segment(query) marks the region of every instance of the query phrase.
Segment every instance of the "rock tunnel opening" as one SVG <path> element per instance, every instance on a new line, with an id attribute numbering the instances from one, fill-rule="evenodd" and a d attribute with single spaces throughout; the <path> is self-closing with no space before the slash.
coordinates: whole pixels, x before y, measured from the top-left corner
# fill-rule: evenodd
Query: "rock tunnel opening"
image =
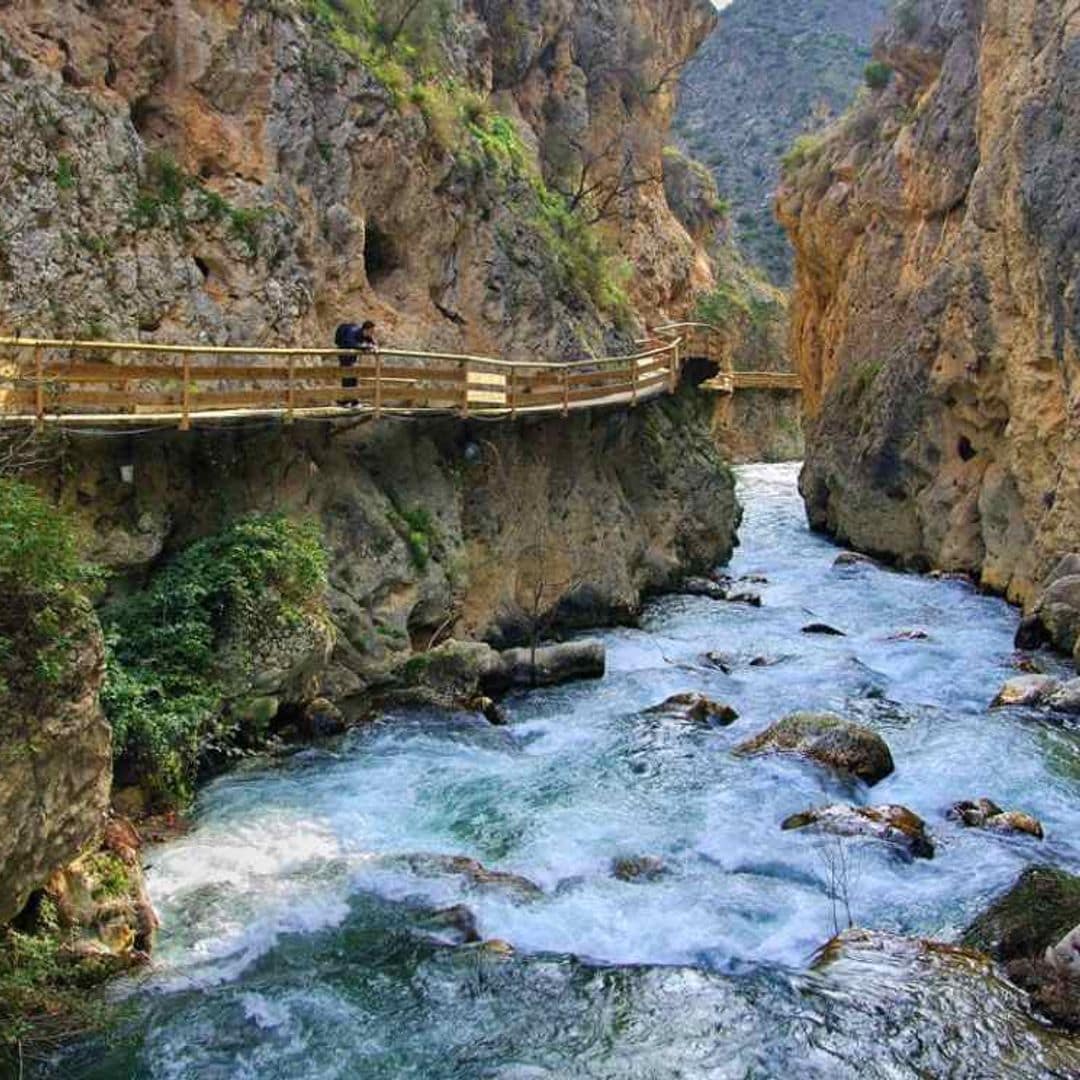
<path id="1" fill-rule="evenodd" d="M 400 254 L 393 237 L 374 220 L 368 220 L 365 225 L 364 254 L 365 271 L 370 285 L 376 286 L 387 278 L 402 265 Z"/>

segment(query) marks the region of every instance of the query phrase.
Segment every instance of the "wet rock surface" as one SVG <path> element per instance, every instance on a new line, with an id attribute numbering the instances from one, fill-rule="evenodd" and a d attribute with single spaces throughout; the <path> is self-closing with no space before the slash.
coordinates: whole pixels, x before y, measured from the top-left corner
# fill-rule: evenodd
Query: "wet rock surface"
<path id="1" fill-rule="evenodd" d="M 781 828 L 786 831 L 809 830 L 844 837 L 865 837 L 886 843 L 907 858 L 933 858 L 935 849 L 922 818 L 900 805 L 865 806 L 831 805 L 813 809 L 790 816 L 782 822 Z"/>
<path id="2" fill-rule="evenodd" d="M 887 744 L 875 731 L 835 714 L 802 712 L 792 714 L 772 725 L 759 735 L 738 745 L 733 752 L 744 757 L 776 752 L 792 753 L 853 776 L 871 785 L 894 772 L 894 763 Z"/>
<path id="3" fill-rule="evenodd" d="M 1026 834 L 1043 840 L 1044 832 L 1042 824 L 1033 816 L 1024 812 L 1015 810 L 1005 811 L 991 800 L 984 797 L 979 799 L 959 802 L 950 808 L 949 816 L 968 827 L 975 828 L 983 828 L 1000 833 Z"/>
<path id="4" fill-rule="evenodd" d="M 674 715 L 697 724 L 726 727 L 738 720 L 738 712 L 729 705 L 717 702 L 699 693 L 693 692 L 685 692 L 673 695 L 661 703 L 646 710 L 648 713 Z"/>

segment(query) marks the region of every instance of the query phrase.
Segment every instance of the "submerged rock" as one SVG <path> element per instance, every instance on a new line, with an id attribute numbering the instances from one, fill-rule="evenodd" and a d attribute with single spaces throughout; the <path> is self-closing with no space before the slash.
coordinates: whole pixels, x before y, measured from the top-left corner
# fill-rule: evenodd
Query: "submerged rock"
<path id="1" fill-rule="evenodd" d="M 740 603 L 755 607 L 762 607 L 762 598 L 759 594 L 751 590 L 742 590 L 728 594 L 726 599 L 730 602 L 735 603 Z"/>
<path id="2" fill-rule="evenodd" d="M 869 807 L 838 804 L 813 809 L 787 817 L 780 827 L 785 830 L 811 829 L 841 836 L 863 836 L 884 842 L 897 849 L 909 858 L 933 858 L 934 846 L 926 830 L 924 820 L 905 807 L 893 804 Z"/>
<path id="3" fill-rule="evenodd" d="M 919 628 L 910 628 L 901 630 L 889 635 L 885 640 L 892 641 L 925 641 L 930 639 L 930 635 L 925 629 Z"/>
<path id="4" fill-rule="evenodd" d="M 991 708 L 997 708 L 1015 706 L 1035 706 L 1047 703 L 1051 695 L 1057 690 L 1059 683 L 1054 677 L 1047 675 L 1023 675 L 1008 680 L 1001 688 L 991 704 Z"/>
<path id="5" fill-rule="evenodd" d="M 854 776 L 872 786 L 895 770 L 892 755 L 885 741 L 873 730 L 832 713 L 801 712 L 792 714 L 775 723 L 760 734 L 736 747 L 734 753 L 744 756 L 775 752 L 793 753 Z"/>
<path id="6" fill-rule="evenodd" d="M 691 577 L 683 580 L 679 591 L 686 595 L 699 596 L 722 601 L 728 599 L 728 590 L 724 584 L 705 577 Z"/>
<path id="7" fill-rule="evenodd" d="M 414 853 L 390 858 L 390 863 L 403 863 L 413 872 L 422 876 L 434 876 L 449 875 L 462 877 L 471 886 L 503 890 L 520 900 L 534 900 L 543 896 L 543 890 L 528 878 L 509 872 L 489 869 L 476 860 L 465 856 L 434 853 Z"/>
<path id="8" fill-rule="evenodd" d="M 1044 833 L 1041 823 L 1031 815 L 1020 811 L 1005 811 L 990 799 L 980 798 L 976 800 L 957 802 L 950 810 L 948 816 L 959 821 L 967 827 L 984 828 L 1003 833 L 1024 833 L 1042 840 Z"/>
<path id="9" fill-rule="evenodd" d="M 987 957 L 977 949 L 927 939 L 906 937 L 884 931 L 851 928 L 833 937 L 814 956 L 811 966 L 814 971 L 824 971 L 844 961 L 862 957 L 909 961 L 927 961 L 949 965 L 954 964 L 979 971 L 988 976 L 992 975 L 992 967 Z"/>
<path id="10" fill-rule="evenodd" d="M 732 654 L 713 651 L 705 653 L 702 659 L 706 664 L 719 670 L 725 674 L 730 675 L 734 669 L 737 663 L 737 658 Z"/>
<path id="11" fill-rule="evenodd" d="M 448 931 L 456 937 L 457 944 L 471 944 L 481 941 L 474 912 L 467 905 L 459 904 L 433 911 L 423 919 L 424 924 L 437 930 Z"/>
<path id="12" fill-rule="evenodd" d="M 848 551 L 840 554 L 834 559 L 833 566 L 840 568 L 862 567 L 864 566 L 877 567 L 880 565 L 877 560 L 867 555 L 858 552 Z"/>
<path id="13" fill-rule="evenodd" d="M 724 726 L 728 726 L 738 719 L 738 714 L 735 709 L 728 705 L 716 702 L 706 696 L 693 692 L 685 692 L 673 695 L 661 703 L 648 709 L 649 714 L 677 714 L 696 723 Z"/>
<path id="14" fill-rule="evenodd" d="M 304 707 L 298 725 L 300 735 L 306 739 L 315 739 L 327 737 L 342 733 L 346 727 L 345 719 L 339 708 L 333 702 L 321 697 L 313 700 Z"/>
<path id="15" fill-rule="evenodd" d="M 847 636 L 845 632 L 838 629 L 827 624 L 819 622 L 815 622 L 802 627 L 801 632 L 808 635 L 839 636 Z"/>
<path id="16" fill-rule="evenodd" d="M 612 875 L 623 882 L 649 881 L 657 879 L 666 872 L 666 865 L 661 857 L 646 855 L 640 856 L 627 856 L 615 858 L 612 863 Z"/>

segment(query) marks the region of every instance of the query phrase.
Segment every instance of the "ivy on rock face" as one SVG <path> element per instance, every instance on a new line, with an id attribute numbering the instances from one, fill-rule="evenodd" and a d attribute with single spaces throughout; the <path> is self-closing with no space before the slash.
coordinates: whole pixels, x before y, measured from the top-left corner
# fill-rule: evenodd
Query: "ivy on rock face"
<path id="1" fill-rule="evenodd" d="M 272 515 L 242 519 L 218 534 L 193 544 L 155 575 L 147 589 L 110 607 L 102 615 L 107 640 L 108 672 L 102 699 L 114 733 L 114 750 L 121 773 L 139 782 L 158 803 L 177 803 L 190 797 L 201 761 L 210 750 L 227 748 L 242 736 L 239 723 L 226 717 L 224 679 L 217 663 L 222 642 L 233 637 L 254 640 L 293 628 L 319 603 L 326 587 L 326 558 L 318 523 Z"/>

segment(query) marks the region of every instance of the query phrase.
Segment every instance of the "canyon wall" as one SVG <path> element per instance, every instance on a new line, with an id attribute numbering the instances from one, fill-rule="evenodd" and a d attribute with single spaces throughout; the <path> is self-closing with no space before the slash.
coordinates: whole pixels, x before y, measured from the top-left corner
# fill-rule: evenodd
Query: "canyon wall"
<path id="1" fill-rule="evenodd" d="M 324 695 L 341 702 L 365 698 L 435 637 L 483 638 L 499 645 L 517 643 L 517 626 L 540 586 L 543 606 L 558 609 L 557 626 L 593 626 L 634 617 L 646 593 L 673 587 L 686 575 L 705 572 L 730 558 L 739 518 L 732 479 L 711 438 L 712 401 L 687 385 L 678 394 L 638 406 L 500 423 L 452 419 L 360 421 L 342 426 L 299 422 L 291 428 L 217 425 L 183 433 L 165 430 L 122 438 L 78 442 L 52 479 L 56 495 L 91 539 L 90 558 L 114 573 L 114 590 L 137 589 L 155 563 L 251 512 L 279 512 L 318 519 L 330 557 L 328 606 L 337 644 L 306 696 Z"/>
<path id="2" fill-rule="evenodd" d="M 802 487 L 811 523 L 848 543 L 916 567 L 934 566 L 974 574 L 988 587 L 1027 603 L 1059 554 L 1075 549 L 1080 529 L 1080 398 L 1078 394 L 1080 175 L 1080 114 L 1074 106 L 1080 78 L 1080 12 L 1064 0 L 909 0 L 897 9 L 897 24 L 876 47 L 880 87 L 866 92 L 848 116 L 816 143 L 803 143 L 791 157 L 778 209 L 797 251 L 792 341 L 811 423 Z"/>
<path id="3" fill-rule="evenodd" d="M 592 0 L 457 0 L 441 5 L 422 2 L 389 45 L 395 3 L 380 23 L 370 5 L 298 0 L 140 0 L 136 3 L 0 3 L 0 131 L 8 148 L 0 158 L 0 329 L 11 332 L 225 344 L 327 343 L 340 320 L 372 317 L 386 342 L 511 355 L 569 356 L 626 346 L 640 327 L 635 311 L 662 318 L 682 314 L 711 275 L 706 257 L 666 207 L 660 157 L 674 103 L 675 71 L 710 30 L 715 15 L 706 0 L 613 4 Z"/>

